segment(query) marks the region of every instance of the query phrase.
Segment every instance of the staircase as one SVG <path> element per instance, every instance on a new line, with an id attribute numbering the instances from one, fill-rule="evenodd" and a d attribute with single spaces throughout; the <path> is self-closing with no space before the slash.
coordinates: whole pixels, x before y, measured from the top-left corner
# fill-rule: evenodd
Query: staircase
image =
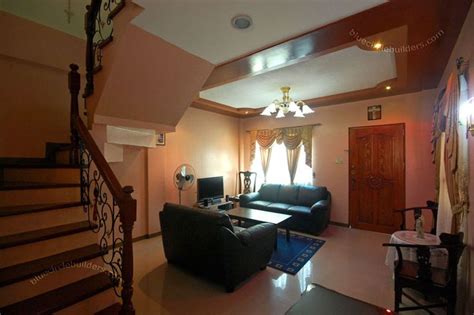
<path id="1" fill-rule="evenodd" d="M 87 219 L 81 199 L 80 166 L 74 164 L 58 162 L 50 157 L 42 159 L 0 159 L 0 314 L 52 314 L 93 314 L 118 301 L 113 289 L 114 284 L 101 257 L 107 255 L 109 251 L 98 246 L 98 235 L 92 231 L 98 227 Z M 56 154 L 61 157 L 62 151 L 58 150 Z"/>
<path id="2" fill-rule="evenodd" d="M 121 186 L 89 132 L 79 113 L 80 76 L 77 65 L 70 65 L 69 88 L 71 94 L 70 111 L 70 143 L 46 143 L 45 158 L 0 158 L 0 315 L 17 314 L 21 315 L 38 314 L 136 314 L 132 302 L 133 262 L 132 230 L 136 217 L 136 200 L 132 199 L 133 187 Z M 96 5 L 102 1 L 93 0 L 92 4 Z M 110 4 L 113 0 L 105 0 Z"/>

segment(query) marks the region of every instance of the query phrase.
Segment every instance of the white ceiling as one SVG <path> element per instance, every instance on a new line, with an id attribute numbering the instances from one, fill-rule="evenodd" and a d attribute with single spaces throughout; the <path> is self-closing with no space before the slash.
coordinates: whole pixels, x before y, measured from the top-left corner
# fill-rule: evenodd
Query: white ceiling
<path id="1" fill-rule="evenodd" d="M 395 57 L 393 53 L 368 51 L 362 50 L 355 45 L 329 54 L 290 66 L 230 83 L 200 92 L 200 97 L 212 101 L 238 108 L 258 108 L 266 106 L 275 99 L 281 99 L 280 86 L 291 86 L 290 95 L 294 100 L 304 100 L 374 87 L 381 82 L 397 77 Z"/>
<path id="2" fill-rule="evenodd" d="M 146 9 L 132 22 L 136 25 L 191 53 L 196 55 L 214 64 L 219 64 L 272 44 L 303 33 L 386 2 L 386 0 L 134 0 L 134 2 Z M 230 20 L 237 14 L 249 14 L 253 20 L 253 25 L 250 29 L 242 31 L 232 28 Z"/>
<path id="3" fill-rule="evenodd" d="M 84 23 L 84 15 L 86 11 L 86 5 L 90 4 L 90 0 L 71 0 L 70 3 L 66 0 L 38 0 L 34 1 L 16 0 L 0 0 L 0 10 L 35 22 L 52 28 L 72 35 L 81 38 L 85 38 Z M 68 19 L 68 11 L 70 14 L 70 19 Z"/>

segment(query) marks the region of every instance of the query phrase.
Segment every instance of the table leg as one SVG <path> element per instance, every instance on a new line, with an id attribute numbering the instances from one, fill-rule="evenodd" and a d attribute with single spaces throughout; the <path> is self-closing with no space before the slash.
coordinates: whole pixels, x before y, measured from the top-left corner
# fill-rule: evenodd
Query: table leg
<path id="1" fill-rule="evenodd" d="M 238 219 L 238 225 L 240 228 L 242 220 L 240 219 Z"/>
<path id="2" fill-rule="evenodd" d="M 286 230 L 286 239 L 288 243 L 290 240 L 290 231 L 287 227 Z"/>
<path id="3" fill-rule="evenodd" d="M 276 251 L 278 248 L 277 249 L 278 245 L 278 230 L 277 228 L 275 235 L 275 243 L 274 247 Z"/>

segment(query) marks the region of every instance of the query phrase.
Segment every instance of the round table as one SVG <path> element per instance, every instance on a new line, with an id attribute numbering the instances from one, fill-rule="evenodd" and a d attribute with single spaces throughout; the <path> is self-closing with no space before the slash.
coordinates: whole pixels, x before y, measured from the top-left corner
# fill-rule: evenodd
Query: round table
<path id="1" fill-rule="evenodd" d="M 439 245 L 440 241 L 439 237 L 435 235 L 427 233 L 424 234 L 424 238 L 418 238 L 416 231 L 403 230 L 395 232 L 391 235 L 390 243 L 395 244 L 425 245 Z M 430 261 L 433 267 L 440 267 L 445 268 L 447 265 L 447 251 L 444 249 L 431 249 L 431 257 Z M 394 267 L 394 261 L 398 260 L 398 255 L 395 247 L 388 247 L 385 262 L 386 265 L 393 269 Z M 402 248 L 403 260 L 417 261 L 416 250 L 415 248 Z"/>

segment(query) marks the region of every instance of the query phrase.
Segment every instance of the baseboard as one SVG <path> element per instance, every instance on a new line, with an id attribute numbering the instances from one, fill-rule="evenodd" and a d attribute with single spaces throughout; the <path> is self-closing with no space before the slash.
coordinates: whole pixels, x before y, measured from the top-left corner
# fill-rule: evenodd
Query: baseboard
<path id="1" fill-rule="evenodd" d="M 151 234 L 147 234 L 146 237 L 147 239 L 159 236 L 163 235 L 162 234 L 161 230 L 160 232 L 153 233 Z"/>
<path id="2" fill-rule="evenodd" d="M 348 224 L 334 221 L 330 221 L 329 224 L 337 226 L 344 227 L 348 228 L 350 225 Z"/>
<path id="3" fill-rule="evenodd" d="M 154 233 L 150 234 L 146 234 L 135 238 L 133 238 L 133 242 L 137 242 L 145 239 L 148 239 L 162 235 L 161 231 L 159 232 Z"/>

